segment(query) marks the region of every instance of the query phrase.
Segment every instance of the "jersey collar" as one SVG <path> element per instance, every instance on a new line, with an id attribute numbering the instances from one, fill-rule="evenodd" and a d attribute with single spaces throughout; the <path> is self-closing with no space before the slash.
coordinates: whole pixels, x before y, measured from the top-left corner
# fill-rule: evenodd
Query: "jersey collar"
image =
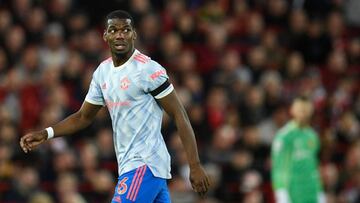
<path id="1" fill-rule="evenodd" d="M 140 53 L 136 48 L 131 56 L 126 62 L 119 66 L 114 66 L 113 62 L 112 64 L 112 68 L 115 70 L 119 70 L 127 66 L 132 60 L 136 54 Z"/>
<path id="2" fill-rule="evenodd" d="M 308 125 L 301 127 L 298 123 L 293 120 L 291 120 L 290 123 L 290 125 L 294 127 L 294 128 L 301 129 L 308 129 L 309 127 L 309 125 Z"/>

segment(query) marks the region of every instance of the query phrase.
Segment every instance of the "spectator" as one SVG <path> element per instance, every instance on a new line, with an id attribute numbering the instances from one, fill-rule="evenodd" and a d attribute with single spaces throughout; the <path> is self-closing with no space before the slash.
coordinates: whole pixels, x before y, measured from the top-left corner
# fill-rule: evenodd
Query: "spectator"
<path id="1" fill-rule="evenodd" d="M 314 65 L 324 63 L 329 53 L 333 46 L 330 39 L 328 35 L 328 33 L 324 32 L 324 24 L 322 19 L 321 19 L 316 18 L 311 20 L 304 36 L 300 41 L 300 47 L 299 51 L 301 51 L 303 55 L 306 62 L 312 65 Z"/>
<path id="2" fill-rule="evenodd" d="M 52 199 L 48 194 L 39 192 L 40 193 L 37 193 L 31 196 L 30 201 L 29 199 L 29 203 L 53 203 L 53 200 Z"/>
<path id="3" fill-rule="evenodd" d="M 21 26 L 16 25 L 11 27 L 6 31 L 4 42 L 7 52 L 9 59 L 10 64 L 8 65 L 13 65 L 15 64 L 17 59 L 21 58 L 21 52 L 26 42 L 26 40 L 24 30 Z"/>
<path id="4" fill-rule="evenodd" d="M 0 12 L 0 36 L 1 40 L 5 40 L 4 39 L 6 32 L 11 26 L 13 22 L 12 21 L 11 15 L 9 11 L 5 9 L 1 9 Z"/>
<path id="5" fill-rule="evenodd" d="M 27 29 L 27 38 L 30 44 L 31 43 L 37 44 L 41 43 L 43 37 L 43 33 L 45 29 L 45 26 L 47 22 L 47 15 L 42 7 L 36 7 L 30 10 L 27 17 L 25 25 Z"/>
<path id="6" fill-rule="evenodd" d="M 13 177 L 15 177 L 15 181 L 13 182 L 14 186 L 13 186 L 11 191 L 7 193 L 6 192 L 5 201 L 26 202 L 29 200 L 30 196 L 38 190 L 39 179 L 39 175 L 35 168 L 27 166 L 27 167 L 22 168 L 20 173 L 17 173 L 17 175 Z"/>
<path id="7" fill-rule="evenodd" d="M 52 23 L 46 28 L 45 37 L 45 43 L 43 47 L 41 48 L 40 53 L 40 59 L 42 67 L 42 68 L 47 69 L 52 68 L 61 69 L 65 63 L 67 59 L 68 55 L 68 51 L 67 50 L 63 45 L 64 35 L 64 31 L 62 25 L 57 23 Z"/>

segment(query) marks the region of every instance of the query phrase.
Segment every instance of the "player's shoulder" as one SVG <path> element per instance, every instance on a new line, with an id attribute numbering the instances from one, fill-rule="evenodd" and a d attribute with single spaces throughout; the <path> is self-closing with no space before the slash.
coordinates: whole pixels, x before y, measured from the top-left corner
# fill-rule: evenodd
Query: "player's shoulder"
<path id="1" fill-rule="evenodd" d="M 296 126 L 291 122 L 289 122 L 284 125 L 284 126 L 279 129 L 277 133 L 275 138 L 278 139 L 284 139 L 290 135 L 296 128 Z"/>
<path id="2" fill-rule="evenodd" d="M 162 71 L 164 72 L 166 71 L 165 68 L 156 61 L 152 59 L 148 56 L 140 52 L 138 52 L 134 55 L 133 60 L 134 62 L 143 74 L 144 73 L 152 74 L 158 71 Z"/>
<path id="3" fill-rule="evenodd" d="M 108 66 L 111 66 L 112 62 L 113 62 L 112 57 L 109 57 L 107 58 L 101 62 L 100 63 L 97 68 L 96 67 L 95 73 L 99 73 L 103 71 L 103 70 L 108 68 Z"/>
<path id="4" fill-rule="evenodd" d="M 316 136 L 317 135 L 317 131 L 312 127 L 309 127 L 308 130 L 309 133 Z"/>
<path id="5" fill-rule="evenodd" d="M 109 57 L 107 58 L 100 63 L 98 67 L 99 68 L 104 66 L 108 66 L 111 65 L 112 61 L 112 57 Z"/>
<path id="6" fill-rule="evenodd" d="M 143 53 L 137 50 L 136 50 L 133 57 L 133 62 L 134 62 L 140 65 L 145 66 L 150 63 L 151 63 L 152 59 L 150 57 Z"/>
<path id="7" fill-rule="evenodd" d="M 138 51 L 137 52 L 133 57 L 133 61 L 137 64 L 143 69 L 145 69 L 153 67 L 162 67 L 161 65 L 150 57 Z"/>

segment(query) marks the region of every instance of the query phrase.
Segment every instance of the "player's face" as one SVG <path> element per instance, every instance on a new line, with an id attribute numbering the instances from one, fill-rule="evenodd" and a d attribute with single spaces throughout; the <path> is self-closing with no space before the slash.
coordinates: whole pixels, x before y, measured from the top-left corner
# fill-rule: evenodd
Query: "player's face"
<path id="1" fill-rule="evenodd" d="M 104 39 L 108 44 L 112 53 L 118 55 L 122 55 L 127 54 L 133 50 L 134 46 L 134 42 L 136 38 L 136 33 L 131 24 L 132 23 L 130 19 L 118 19 L 114 18 L 116 19 L 109 19 L 107 23 L 107 27 L 104 33 Z"/>
<path id="2" fill-rule="evenodd" d="M 302 123 L 300 124 L 305 124 L 309 122 L 311 117 L 313 113 L 313 107 L 311 103 L 306 101 L 302 101 L 298 100 L 293 103 L 291 109 L 291 113 L 293 117 L 296 121 Z"/>

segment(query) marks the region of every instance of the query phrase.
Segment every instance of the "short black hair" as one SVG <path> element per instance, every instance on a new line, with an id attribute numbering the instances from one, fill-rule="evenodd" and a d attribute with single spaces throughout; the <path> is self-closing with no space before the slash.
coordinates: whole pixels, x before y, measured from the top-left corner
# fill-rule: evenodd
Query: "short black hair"
<path id="1" fill-rule="evenodd" d="M 126 11 L 122 10 L 116 10 L 111 12 L 106 16 L 106 20 L 105 24 L 107 25 L 108 20 L 111 19 L 130 19 L 131 21 L 131 26 L 135 27 L 134 26 L 134 20 L 132 16 Z"/>

